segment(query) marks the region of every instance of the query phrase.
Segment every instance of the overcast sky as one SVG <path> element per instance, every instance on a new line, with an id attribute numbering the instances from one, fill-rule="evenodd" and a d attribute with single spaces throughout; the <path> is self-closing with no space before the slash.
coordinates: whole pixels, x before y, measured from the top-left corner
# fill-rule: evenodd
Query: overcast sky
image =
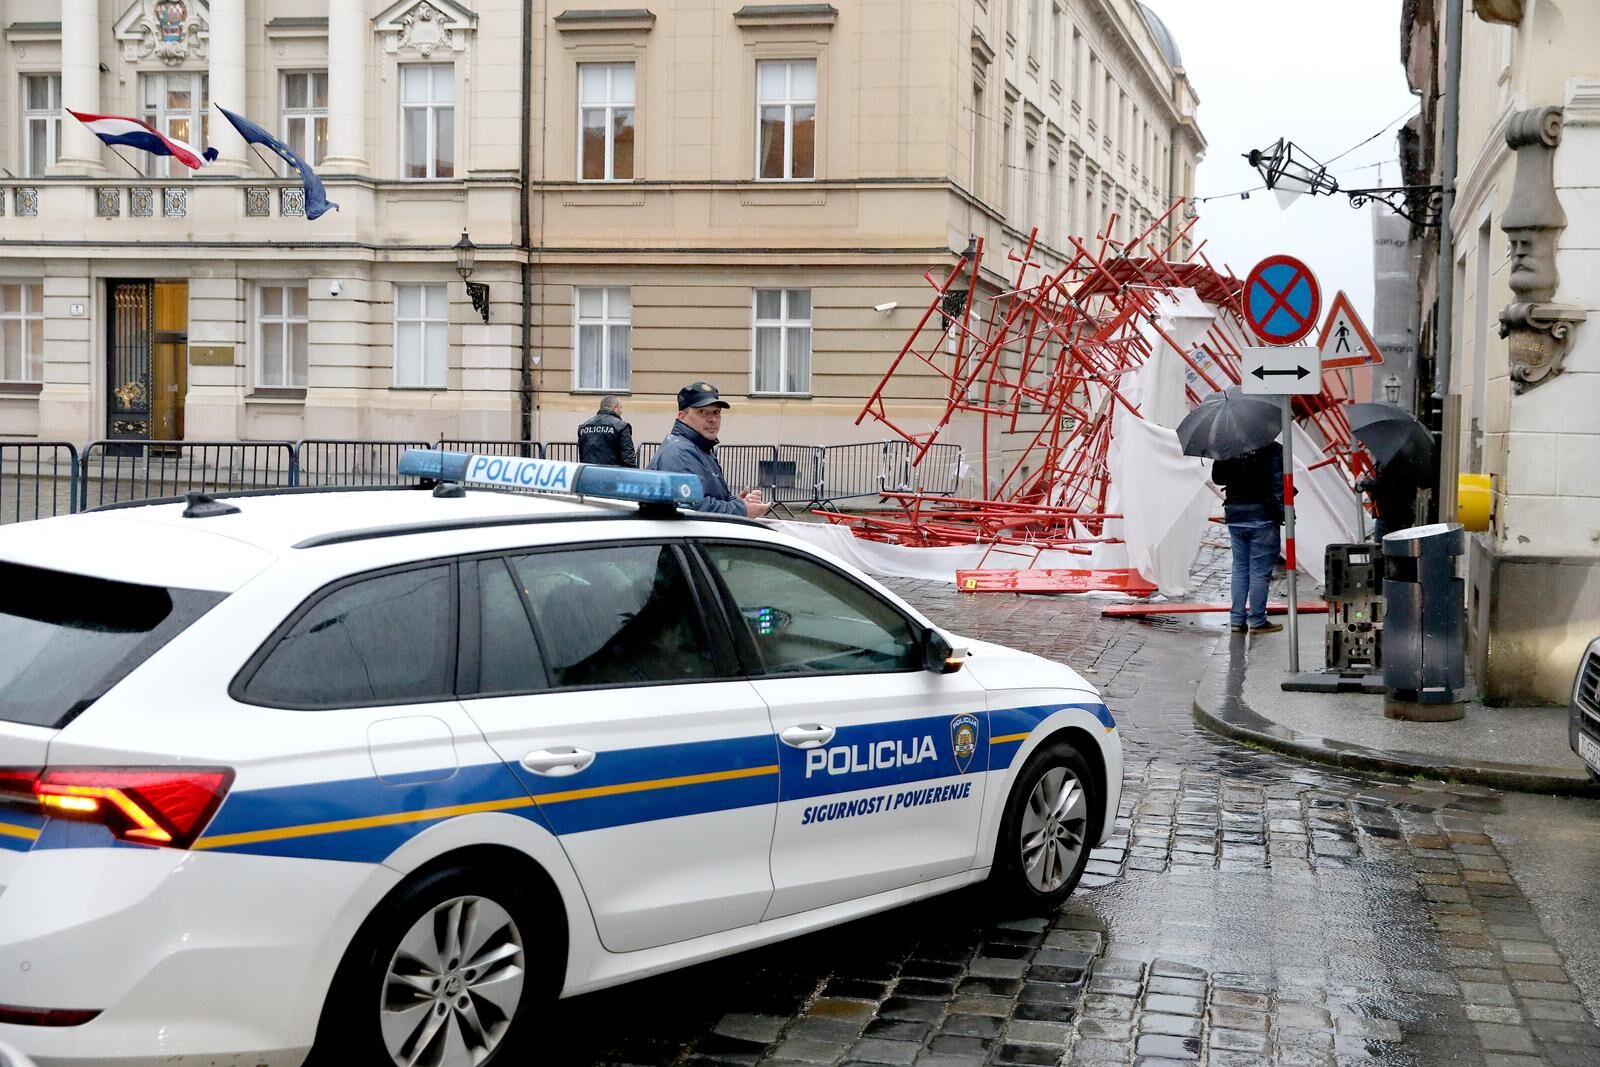
<path id="1" fill-rule="evenodd" d="M 1176 36 L 1187 73 L 1200 98 L 1199 124 L 1209 146 L 1196 176 L 1196 195 L 1201 198 L 1260 186 L 1259 176 L 1240 155 L 1285 136 L 1325 163 L 1397 118 L 1415 113 L 1418 100 L 1408 90 L 1400 58 L 1400 0 L 1355 0 L 1334 6 L 1285 0 L 1145 0 Z M 1302 198 L 1284 211 L 1273 193 L 1261 190 L 1242 201 L 1236 197 L 1201 203 L 1198 233 L 1213 264 L 1226 263 L 1241 277 L 1266 254 L 1287 253 L 1304 259 L 1315 271 L 1323 291 L 1323 315 L 1336 290 L 1344 289 L 1370 327 L 1373 284 L 1372 211 L 1388 209 L 1370 206 L 1354 211 L 1345 196 Z M 1344 188 L 1400 184 L 1395 138 L 1394 128 L 1329 166 Z"/>

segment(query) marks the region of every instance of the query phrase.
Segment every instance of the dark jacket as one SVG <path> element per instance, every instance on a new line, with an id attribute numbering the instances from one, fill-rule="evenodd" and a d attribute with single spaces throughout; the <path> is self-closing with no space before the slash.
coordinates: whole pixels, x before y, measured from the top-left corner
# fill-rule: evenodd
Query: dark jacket
<path id="1" fill-rule="evenodd" d="M 1374 476 L 1359 483 L 1357 488 L 1367 494 L 1373 503 L 1377 518 L 1374 528 L 1374 540 L 1380 540 L 1386 533 L 1415 526 L 1417 493 L 1422 484 L 1417 472 L 1406 463 L 1395 461 L 1380 467 Z"/>
<path id="2" fill-rule="evenodd" d="M 708 439 L 681 421 L 675 423 L 649 466 L 655 470 L 697 475 L 700 479 L 705 498 L 696 510 L 713 513 L 744 516 L 749 513 L 744 502 L 735 498 L 729 489 L 722 468 L 714 453 L 715 442 Z"/>
<path id="3" fill-rule="evenodd" d="M 607 465 L 637 468 L 637 456 L 631 435 L 631 425 L 609 411 L 601 411 L 579 426 L 577 433 L 579 457 L 582 463 Z"/>
<path id="4" fill-rule="evenodd" d="M 1224 490 L 1224 514 L 1227 523 L 1262 522 L 1282 523 L 1284 517 L 1283 504 L 1284 473 L 1282 447 L 1275 443 L 1237 457 L 1216 461 L 1212 468 L 1211 480 Z"/>

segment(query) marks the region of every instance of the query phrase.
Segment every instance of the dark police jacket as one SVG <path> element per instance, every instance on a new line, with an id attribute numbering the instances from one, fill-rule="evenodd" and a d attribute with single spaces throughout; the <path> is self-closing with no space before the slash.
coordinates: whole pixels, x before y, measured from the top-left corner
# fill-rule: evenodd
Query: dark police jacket
<path id="1" fill-rule="evenodd" d="M 609 411 L 601 411 L 580 425 L 577 432 L 579 457 L 582 463 L 608 465 L 632 468 L 637 466 L 637 456 L 631 436 L 631 425 Z"/>
<path id="2" fill-rule="evenodd" d="M 682 422 L 676 422 L 651 463 L 651 469 L 696 475 L 700 479 L 705 498 L 696 510 L 712 513 L 745 516 L 748 511 L 743 501 L 734 498 L 728 487 L 722 468 L 714 453 L 715 442 L 708 439 Z"/>
<path id="3" fill-rule="evenodd" d="M 1280 444 L 1274 443 L 1265 447 L 1234 458 L 1216 461 L 1213 465 L 1211 477 L 1214 483 L 1225 490 L 1224 505 L 1225 520 L 1229 523 L 1265 521 L 1277 524 L 1283 522 L 1283 454 Z"/>

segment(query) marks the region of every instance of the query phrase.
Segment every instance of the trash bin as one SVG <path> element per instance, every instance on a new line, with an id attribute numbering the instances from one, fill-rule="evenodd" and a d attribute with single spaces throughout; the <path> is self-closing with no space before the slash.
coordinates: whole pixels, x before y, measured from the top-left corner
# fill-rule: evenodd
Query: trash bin
<path id="1" fill-rule="evenodd" d="M 1455 558 L 1464 553 L 1464 529 L 1459 523 L 1441 523 L 1392 531 L 1383 540 L 1385 618 L 1382 634 L 1382 669 L 1386 690 L 1385 715 L 1390 718 L 1417 721 L 1450 721 L 1465 715 L 1464 581 L 1455 575 Z"/>

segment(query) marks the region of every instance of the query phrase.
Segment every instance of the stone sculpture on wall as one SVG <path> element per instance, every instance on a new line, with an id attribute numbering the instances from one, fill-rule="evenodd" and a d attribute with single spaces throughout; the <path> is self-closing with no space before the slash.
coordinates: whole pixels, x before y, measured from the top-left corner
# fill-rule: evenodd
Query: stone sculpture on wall
<path id="1" fill-rule="evenodd" d="M 1522 111 L 1511 116 L 1505 136 L 1507 144 L 1518 156 L 1510 203 L 1500 223 L 1512 246 L 1509 285 L 1517 299 L 1500 313 L 1500 334 L 1509 340 L 1509 368 L 1514 388 L 1519 394 L 1561 372 L 1574 326 L 1587 316 L 1582 308 L 1551 302 L 1560 283 L 1555 259 L 1557 242 L 1568 221 L 1554 187 L 1554 151 L 1562 140 L 1563 110 L 1554 106 Z"/>

